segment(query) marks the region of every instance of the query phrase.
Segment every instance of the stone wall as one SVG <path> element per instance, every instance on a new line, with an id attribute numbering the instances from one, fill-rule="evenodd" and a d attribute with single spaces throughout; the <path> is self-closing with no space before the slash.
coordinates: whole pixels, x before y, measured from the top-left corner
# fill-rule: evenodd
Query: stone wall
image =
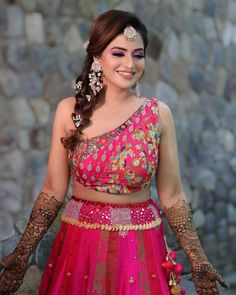
<path id="1" fill-rule="evenodd" d="M 31 208 L 44 180 L 50 141 L 51 126 L 56 105 L 61 98 L 73 94 L 70 83 L 80 71 L 84 55 L 84 50 L 91 22 L 101 13 L 112 8 L 128 10 L 137 13 L 148 27 L 150 40 L 146 71 L 141 83 L 141 93 L 147 96 L 156 96 L 169 105 L 174 117 L 178 141 L 180 167 L 184 188 L 194 213 L 194 219 L 201 239 L 210 261 L 225 275 L 236 271 L 236 152 L 235 131 L 236 117 L 236 0 L 221 1 L 213 0 L 142 0 L 127 1 L 103 0 L 99 1 L 83 0 L 31 0 L 7 1 L 0 1 L 0 194 L 0 258 L 12 250 L 23 230 Z M 59 224 L 58 219 L 56 224 L 42 241 L 31 259 L 30 271 L 34 273 L 38 266 L 42 271 L 52 241 Z M 176 246 L 174 237 L 169 235 L 169 244 Z M 157 197 L 153 184 L 153 197 Z M 180 250 L 181 260 L 183 256 Z"/>

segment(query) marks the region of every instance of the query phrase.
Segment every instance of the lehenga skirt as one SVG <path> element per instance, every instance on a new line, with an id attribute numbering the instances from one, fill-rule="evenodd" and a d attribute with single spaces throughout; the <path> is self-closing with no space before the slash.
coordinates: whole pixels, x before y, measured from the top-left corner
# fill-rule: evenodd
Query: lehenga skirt
<path id="1" fill-rule="evenodd" d="M 137 204 L 120 204 L 86 201 L 72 196 L 62 215 L 62 223 L 53 243 L 52 249 L 45 267 L 38 295 L 162 295 L 170 294 L 167 277 L 162 265 L 167 253 L 164 237 L 163 226 L 158 206 L 152 199 Z"/>

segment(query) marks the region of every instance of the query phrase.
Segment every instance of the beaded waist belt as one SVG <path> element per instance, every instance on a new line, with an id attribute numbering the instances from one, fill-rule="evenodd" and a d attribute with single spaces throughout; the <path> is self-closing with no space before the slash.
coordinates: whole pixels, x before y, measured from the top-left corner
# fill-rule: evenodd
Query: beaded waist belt
<path id="1" fill-rule="evenodd" d="M 80 199 L 74 196 L 72 196 L 61 216 L 62 221 L 74 225 L 90 229 L 100 229 L 110 231 L 117 231 L 140 230 L 153 228 L 161 224 L 161 220 L 158 206 L 155 203 L 152 199 L 146 201 L 141 203 L 129 204 L 118 204 L 98 202 L 94 202 Z"/>

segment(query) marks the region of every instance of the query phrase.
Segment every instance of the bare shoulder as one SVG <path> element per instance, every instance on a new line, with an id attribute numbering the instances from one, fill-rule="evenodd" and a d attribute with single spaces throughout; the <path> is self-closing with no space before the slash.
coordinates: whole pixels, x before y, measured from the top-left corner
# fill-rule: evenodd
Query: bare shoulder
<path id="1" fill-rule="evenodd" d="M 74 107 L 76 100 L 75 102 L 75 97 L 67 97 L 62 99 L 61 99 L 58 104 L 58 108 L 63 109 L 66 111 L 73 111 Z"/>
<path id="2" fill-rule="evenodd" d="M 74 129 L 74 124 L 72 120 L 71 115 L 74 111 L 75 102 L 75 97 L 67 97 L 60 100 L 57 106 L 56 113 L 56 115 L 63 124 L 64 127 L 67 134 L 68 134 L 71 129 Z"/>
<path id="3" fill-rule="evenodd" d="M 159 114 L 159 119 L 160 127 L 161 131 L 163 131 L 168 128 L 168 126 L 172 125 L 173 121 L 173 118 L 171 110 L 169 106 L 165 103 L 159 99 L 158 98 Z"/>
<path id="4" fill-rule="evenodd" d="M 158 100 L 159 104 L 159 111 L 160 115 L 165 116 L 171 113 L 171 111 L 168 105 L 162 101 L 160 100 Z"/>
<path id="5" fill-rule="evenodd" d="M 68 97 L 60 100 L 57 105 L 56 111 L 56 115 L 63 119 L 63 121 L 71 117 L 71 113 L 74 111 L 75 99 L 74 97 Z"/>

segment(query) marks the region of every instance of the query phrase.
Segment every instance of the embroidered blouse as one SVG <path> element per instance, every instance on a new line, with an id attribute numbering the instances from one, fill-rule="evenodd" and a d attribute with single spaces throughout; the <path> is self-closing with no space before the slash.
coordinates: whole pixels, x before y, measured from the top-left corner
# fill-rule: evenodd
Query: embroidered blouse
<path id="1" fill-rule="evenodd" d="M 158 150 L 160 139 L 160 132 L 158 124 L 159 105 L 157 99 L 146 98 L 144 102 L 127 120 L 117 127 L 112 130 L 97 136 L 90 138 L 84 139 L 76 146 L 74 150 L 69 152 L 68 157 L 71 169 L 71 174 L 76 181 L 90 189 L 113 194 L 126 194 L 141 190 L 147 186 L 150 182 L 152 177 L 155 173 L 158 165 L 159 154 Z"/>

